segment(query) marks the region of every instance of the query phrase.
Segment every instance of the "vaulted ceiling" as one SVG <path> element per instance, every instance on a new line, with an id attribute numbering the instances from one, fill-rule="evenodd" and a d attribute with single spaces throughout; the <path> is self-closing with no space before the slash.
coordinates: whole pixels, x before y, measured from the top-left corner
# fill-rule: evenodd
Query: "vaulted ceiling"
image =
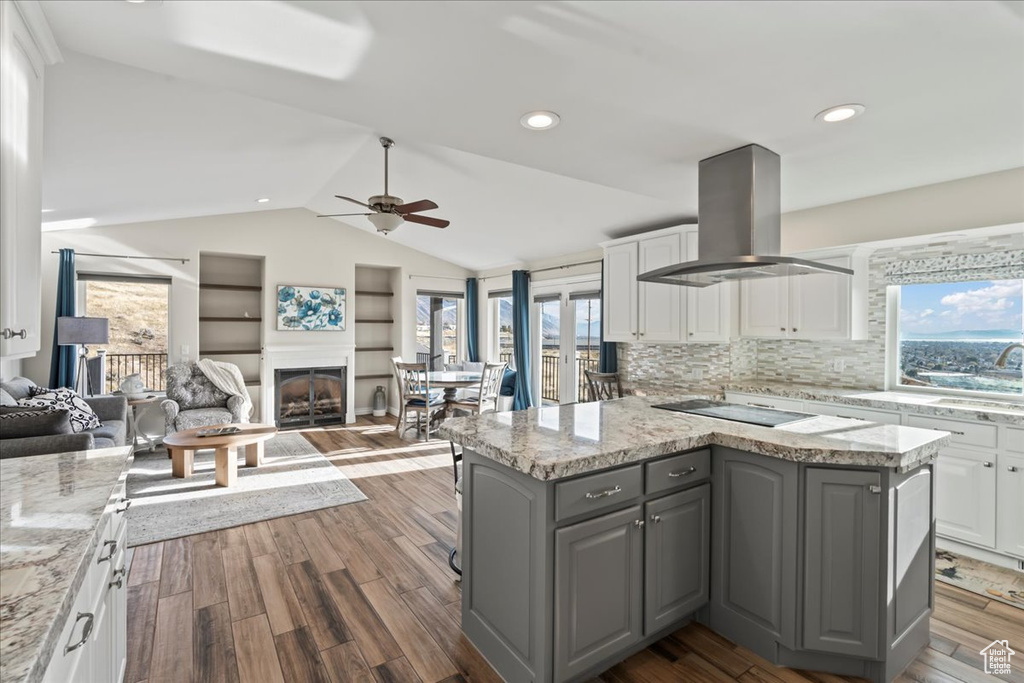
<path id="1" fill-rule="evenodd" d="M 387 237 L 476 270 L 585 250 L 613 233 L 697 216 L 697 161 L 753 141 L 783 155 L 783 210 L 804 208 L 1024 165 L 1024 3 L 1007 1 L 861 2 L 530 2 L 382 2 L 181 1 L 147 2 L 50 0 L 42 4 L 65 59 L 47 72 L 44 175 L 45 220 L 94 218 L 98 225 L 298 206 L 325 213 L 352 210 L 333 194 L 364 198 L 382 191 L 381 133 L 398 140 L 391 159 L 391 191 L 407 200 L 433 198 L 453 225 L 444 231 L 409 224 Z M 812 118 L 825 107 L 850 102 L 867 104 L 865 115 L 830 126 Z M 518 124 L 521 114 L 538 108 L 558 111 L 563 123 L 548 132 L 527 131 Z M 372 231 L 366 219 L 352 218 L 351 225 Z"/>

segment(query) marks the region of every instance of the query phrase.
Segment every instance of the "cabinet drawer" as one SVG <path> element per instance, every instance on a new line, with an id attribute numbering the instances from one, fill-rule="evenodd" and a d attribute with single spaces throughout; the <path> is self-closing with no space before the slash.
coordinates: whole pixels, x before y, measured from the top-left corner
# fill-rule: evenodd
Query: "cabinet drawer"
<path id="1" fill-rule="evenodd" d="M 951 432 L 951 442 L 958 445 L 979 448 L 997 448 L 997 427 L 993 425 L 983 424 L 920 416 L 916 415 L 908 415 L 907 420 L 908 426 Z"/>
<path id="2" fill-rule="evenodd" d="M 710 477 L 710 449 L 681 454 L 646 464 L 645 490 L 648 495 L 669 490 L 699 482 Z"/>
<path id="3" fill-rule="evenodd" d="M 556 520 L 563 520 L 583 514 L 608 509 L 636 498 L 643 494 L 641 466 L 637 464 L 587 476 L 557 484 L 555 489 L 556 507 Z"/>
<path id="4" fill-rule="evenodd" d="M 799 399 L 793 399 L 762 395 L 734 394 L 728 391 L 726 394 L 726 400 L 730 402 L 759 407 L 764 407 L 782 410 L 803 411 L 804 407 L 804 402 Z"/>
<path id="5" fill-rule="evenodd" d="M 890 412 L 831 403 L 817 402 L 807 402 L 805 406 L 805 411 L 811 413 L 887 424 L 900 425 L 900 414 L 896 412 Z"/>
<path id="6" fill-rule="evenodd" d="M 1006 442 L 1003 447 L 1008 451 L 1019 453 L 1024 453 L 1024 429 L 1009 427 L 1006 430 Z"/>

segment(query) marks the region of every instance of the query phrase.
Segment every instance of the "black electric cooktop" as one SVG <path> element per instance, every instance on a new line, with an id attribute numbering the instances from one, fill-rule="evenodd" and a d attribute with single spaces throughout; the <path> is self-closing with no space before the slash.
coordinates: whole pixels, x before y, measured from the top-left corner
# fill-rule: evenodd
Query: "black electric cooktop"
<path id="1" fill-rule="evenodd" d="M 695 399 L 677 403 L 662 404 L 653 406 L 655 408 L 763 426 L 773 427 L 815 417 L 811 414 L 717 401 Z"/>

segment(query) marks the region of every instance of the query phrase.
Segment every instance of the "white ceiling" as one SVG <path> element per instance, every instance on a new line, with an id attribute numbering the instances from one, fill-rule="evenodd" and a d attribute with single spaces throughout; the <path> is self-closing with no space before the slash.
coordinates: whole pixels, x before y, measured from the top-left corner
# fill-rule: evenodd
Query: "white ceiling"
<path id="1" fill-rule="evenodd" d="M 391 190 L 407 200 L 433 198 L 453 225 L 445 231 L 407 224 L 388 238 L 476 269 L 586 250 L 608 235 L 632 228 L 696 215 L 696 170 L 699 159 L 754 141 L 783 155 L 783 209 L 799 209 L 1024 165 L 1024 2 L 607 2 L 162 2 L 51 0 L 42 4 L 66 59 L 47 73 L 44 203 L 54 210 L 47 221 L 89 217 L 106 224 L 253 210 L 255 197 L 271 196 L 270 208 L 301 206 L 332 214 L 353 208 L 331 197 L 337 193 L 363 198 L 382 191 L 379 134 L 395 137 Z M 817 124 L 814 113 L 845 101 L 867 104 L 866 114 L 842 125 Z M 562 116 L 562 126 L 543 133 L 525 131 L 517 123 L 522 112 L 552 108 Z M 351 224 L 370 230 L 369 223 L 358 217 Z"/>

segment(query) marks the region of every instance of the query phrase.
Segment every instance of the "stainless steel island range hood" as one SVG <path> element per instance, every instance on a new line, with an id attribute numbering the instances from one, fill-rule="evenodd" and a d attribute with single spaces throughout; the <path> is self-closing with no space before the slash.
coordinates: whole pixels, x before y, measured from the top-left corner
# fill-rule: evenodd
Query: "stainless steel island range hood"
<path id="1" fill-rule="evenodd" d="M 726 281 L 818 273 L 854 274 L 851 269 L 780 255 L 781 210 L 780 197 L 780 156 L 766 148 L 752 144 L 702 160 L 699 165 L 698 259 L 639 274 L 638 281 L 704 287 Z"/>

